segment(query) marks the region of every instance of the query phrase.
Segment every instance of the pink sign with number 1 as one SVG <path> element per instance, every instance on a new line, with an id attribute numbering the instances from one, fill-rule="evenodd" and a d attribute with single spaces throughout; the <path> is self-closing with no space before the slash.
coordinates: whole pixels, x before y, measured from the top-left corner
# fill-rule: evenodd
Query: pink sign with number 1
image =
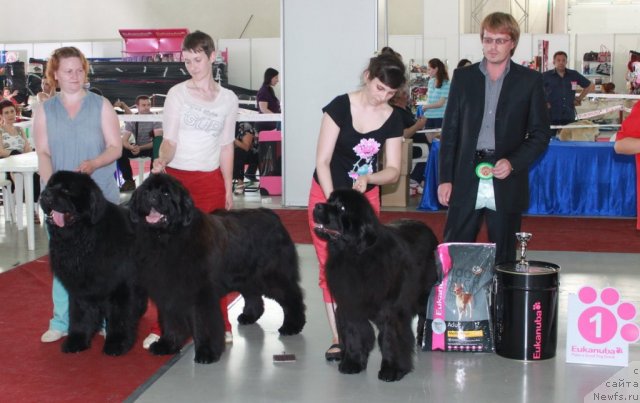
<path id="1" fill-rule="evenodd" d="M 629 343 L 637 342 L 640 337 L 640 329 L 634 321 L 637 314 L 637 308 L 632 304 L 621 300 L 619 291 L 614 288 L 606 288 L 600 291 L 590 286 L 585 286 L 580 289 L 577 294 L 569 294 L 567 329 L 566 362 L 601 365 L 628 366 Z"/>

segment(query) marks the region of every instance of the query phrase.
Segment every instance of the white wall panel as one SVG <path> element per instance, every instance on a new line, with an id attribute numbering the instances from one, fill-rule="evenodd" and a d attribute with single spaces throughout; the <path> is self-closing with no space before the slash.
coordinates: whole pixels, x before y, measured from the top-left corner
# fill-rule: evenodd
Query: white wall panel
<path id="1" fill-rule="evenodd" d="M 251 46 L 250 39 L 220 39 L 218 42 L 218 50 L 221 51 L 228 50 L 228 64 L 227 68 L 228 78 L 228 82 L 233 85 L 239 86 L 245 88 L 251 88 Z"/>
<path id="2" fill-rule="evenodd" d="M 95 58 L 118 58 L 122 57 L 123 44 L 123 40 L 115 40 L 113 41 L 96 41 L 92 42 L 93 56 Z"/>
<path id="3" fill-rule="evenodd" d="M 265 70 L 270 67 L 274 68 L 281 73 L 281 42 L 279 38 L 253 38 L 251 41 L 251 88 L 256 90 L 259 89 L 262 84 Z M 279 85 L 274 88 L 276 96 L 280 96 L 281 87 Z M 279 77 L 282 78 L 282 73 Z"/>
<path id="4" fill-rule="evenodd" d="M 403 59 L 407 65 L 412 58 L 417 64 L 421 65 L 425 64 L 427 60 L 424 60 L 423 51 L 423 39 L 422 35 L 390 35 L 388 38 L 388 45 L 403 56 Z"/>
<path id="5" fill-rule="evenodd" d="M 61 45 L 64 47 L 74 47 L 78 49 L 84 54 L 86 58 L 91 58 L 96 57 L 93 55 L 93 51 L 92 42 L 88 41 L 86 42 L 63 42 Z"/>
<path id="6" fill-rule="evenodd" d="M 447 64 L 455 66 L 459 58 L 460 10 L 460 1 L 424 0 L 423 12 L 424 18 L 423 32 L 424 42 L 424 57 L 427 61 L 432 58 L 438 58 Z"/>
<path id="7" fill-rule="evenodd" d="M 531 62 L 533 58 L 537 53 L 537 40 L 535 46 L 532 43 L 532 35 L 527 33 L 521 33 L 518 45 L 512 57 L 513 61 L 521 65 L 524 62 Z M 481 45 L 478 35 L 478 46 L 482 46 Z"/>
<path id="8" fill-rule="evenodd" d="M 581 6 L 570 5 L 567 20 L 567 28 L 569 33 L 639 33 L 638 21 L 640 21 L 640 5 L 620 5 L 579 5 Z"/>
<path id="9" fill-rule="evenodd" d="M 60 42 L 45 42 L 41 43 L 33 43 L 34 52 L 32 57 L 38 59 L 48 59 L 51 55 L 54 50 L 62 46 Z"/>
<path id="10" fill-rule="evenodd" d="M 283 60 L 282 78 L 284 125 L 283 123 L 284 173 L 283 205 L 288 206 L 306 206 L 312 175 L 315 165 L 315 151 L 322 113 L 321 108 L 338 95 L 353 90 L 359 86 L 361 77 L 369 59 L 376 49 L 376 37 L 377 33 L 376 12 L 377 2 L 373 0 L 327 0 L 323 1 L 305 0 L 282 0 L 282 16 Z"/>

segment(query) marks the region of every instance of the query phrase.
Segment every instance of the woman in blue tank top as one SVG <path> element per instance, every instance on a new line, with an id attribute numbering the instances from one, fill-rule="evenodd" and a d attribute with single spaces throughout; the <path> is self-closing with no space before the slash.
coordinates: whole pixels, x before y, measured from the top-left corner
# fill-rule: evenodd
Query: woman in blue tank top
<path id="1" fill-rule="evenodd" d="M 115 161 L 121 156 L 122 146 L 118 119 L 109 101 L 102 97 L 84 90 L 84 85 L 87 81 L 88 63 L 84 55 L 76 47 L 64 47 L 55 50 L 47 63 L 46 77 L 60 88 L 60 92 L 37 107 L 33 124 L 39 171 L 42 183 L 45 184 L 53 173 L 60 170 L 77 171 L 91 175 L 109 201 L 115 203 L 119 203 L 119 190 L 115 181 L 114 174 L 116 168 Z M 68 294 L 60 282 L 54 277 L 52 294 L 53 298 L 54 312 L 48 329 L 41 337 L 41 342 L 52 342 L 58 340 L 67 334 L 69 321 L 68 312 Z"/>

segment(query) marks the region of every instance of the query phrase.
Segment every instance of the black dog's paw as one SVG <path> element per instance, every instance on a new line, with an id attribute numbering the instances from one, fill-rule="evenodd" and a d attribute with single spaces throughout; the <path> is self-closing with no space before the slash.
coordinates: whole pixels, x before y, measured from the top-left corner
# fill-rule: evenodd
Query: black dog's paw
<path id="1" fill-rule="evenodd" d="M 305 323 L 303 321 L 301 324 L 295 323 L 291 323 L 285 322 L 278 330 L 280 334 L 281 335 L 286 336 L 298 334 L 302 331 L 303 328 Z"/>
<path id="2" fill-rule="evenodd" d="M 170 343 L 165 339 L 161 337 L 159 340 L 151 344 L 148 351 L 155 355 L 168 355 L 175 354 L 179 352 L 179 347 L 176 346 Z"/>
<path id="3" fill-rule="evenodd" d="M 340 362 L 339 367 L 339 371 L 344 374 L 356 374 L 362 372 L 362 371 L 367 368 L 363 365 L 350 359 L 345 358 Z"/>
<path id="4" fill-rule="evenodd" d="M 63 353 L 75 353 L 83 351 L 89 349 L 90 345 L 89 339 L 84 334 L 73 333 L 68 335 L 66 339 L 63 343 L 61 349 Z"/>
<path id="5" fill-rule="evenodd" d="M 418 315 L 418 320 L 416 332 L 416 346 L 418 347 L 422 347 L 422 345 L 424 338 L 424 334 L 425 316 L 423 315 Z"/>
<path id="6" fill-rule="evenodd" d="M 106 339 L 103 349 L 103 353 L 110 356 L 119 356 L 124 354 L 131 349 L 133 343 L 127 342 L 127 341 L 124 335 L 113 335 L 109 334 Z"/>
<path id="7" fill-rule="evenodd" d="M 391 382 L 398 381 L 403 378 L 406 374 L 411 371 L 401 369 L 394 366 L 383 360 L 381 367 L 378 373 L 378 379 L 387 382 Z"/>
<path id="8" fill-rule="evenodd" d="M 424 328 L 422 328 L 422 332 L 419 328 L 417 335 L 416 334 L 415 345 L 419 348 L 421 348 L 423 343 L 424 337 Z"/>
<path id="9" fill-rule="evenodd" d="M 239 315 L 237 319 L 239 324 L 242 325 L 247 325 L 254 324 L 257 320 L 258 318 L 252 315 L 251 315 L 243 313 Z"/>
<path id="10" fill-rule="evenodd" d="M 196 348 L 194 362 L 201 364 L 210 364 L 216 362 L 220 359 L 222 353 L 214 351 L 215 350 L 208 346 L 200 346 Z"/>

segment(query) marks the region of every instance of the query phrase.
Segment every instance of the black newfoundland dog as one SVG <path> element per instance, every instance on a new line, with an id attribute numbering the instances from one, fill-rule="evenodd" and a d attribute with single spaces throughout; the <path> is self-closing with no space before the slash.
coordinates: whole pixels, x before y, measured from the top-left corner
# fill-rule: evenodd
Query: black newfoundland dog
<path id="1" fill-rule="evenodd" d="M 210 363 L 218 360 L 224 350 L 224 327 L 219 304 L 220 298 L 231 291 L 239 291 L 245 299 L 244 311 L 238 318 L 240 324 L 255 323 L 264 312 L 262 295 L 274 299 L 283 307 L 284 321 L 278 332 L 283 335 L 299 334 L 305 324 L 305 307 L 299 281 L 298 256 L 293 242 L 276 214 L 267 209 L 253 209 L 205 214 L 196 208 L 186 188 L 171 176 L 164 174 L 150 175 L 134 192 L 130 201 L 130 215 L 137 228 L 136 247 L 139 258 L 138 264 L 143 284 L 158 307 L 162 337 L 148 348 L 154 355 L 177 353 L 187 338 L 192 335 L 195 346 L 195 362 Z"/>
<path id="2" fill-rule="evenodd" d="M 62 345 L 62 351 L 67 353 L 84 351 L 90 347 L 91 340 L 106 320 L 106 340 L 102 352 L 114 356 L 121 355 L 130 350 L 135 342 L 139 320 L 146 310 L 147 298 L 141 287 L 137 287 L 135 266 L 131 257 L 134 235 L 126 210 L 107 201 L 99 187 L 88 175 L 69 171 L 60 171 L 52 175 L 40 197 L 40 204 L 46 215 L 50 237 L 49 244 L 50 262 L 53 273 L 65 287 L 69 295 L 69 312 L 70 322 L 68 336 Z"/>
<path id="3" fill-rule="evenodd" d="M 397 381 L 413 369 L 412 357 L 416 343 L 411 327 L 412 320 L 415 315 L 419 315 L 418 334 L 421 339 L 428 293 L 437 280 L 434 251 L 437 245 L 436 237 L 430 228 L 421 222 L 412 220 L 401 220 L 389 225 L 381 224 L 368 200 L 359 192 L 349 189 L 334 191 L 326 203 L 317 203 L 314 209 L 315 232 L 322 238 L 328 241 L 328 256 L 326 271 L 328 286 L 337 304 L 336 317 L 339 336 L 343 350 L 339 370 L 346 374 L 358 373 L 365 369 L 375 341 L 374 330 L 370 321 L 376 325 L 379 331 L 378 343 L 382 354 L 382 363 L 377 377 L 384 381 Z"/>

